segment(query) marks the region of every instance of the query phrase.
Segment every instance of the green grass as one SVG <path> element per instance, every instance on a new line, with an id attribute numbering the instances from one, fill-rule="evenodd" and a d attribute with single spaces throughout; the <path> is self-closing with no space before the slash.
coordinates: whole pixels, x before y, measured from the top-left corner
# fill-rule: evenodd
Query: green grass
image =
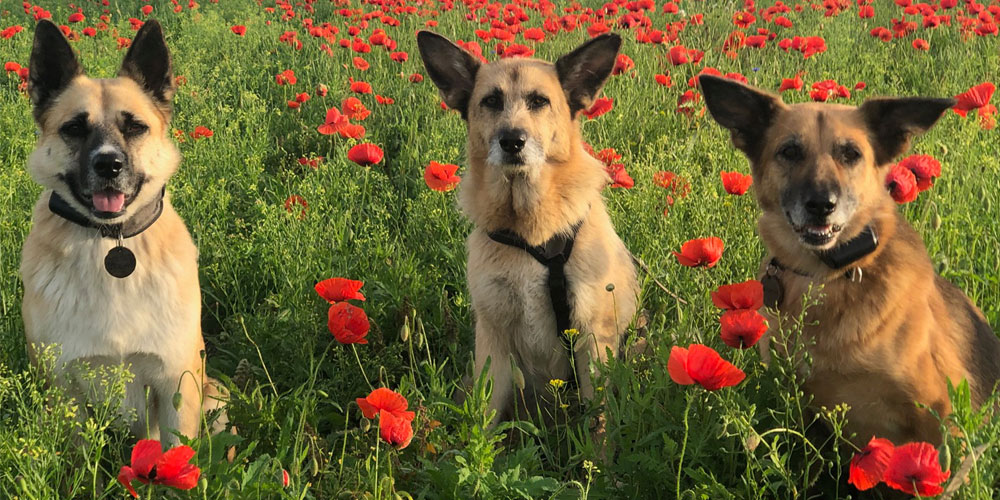
<path id="1" fill-rule="evenodd" d="M 168 190 L 198 245 L 209 373 L 225 380 L 234 393 L 228 414 L 240 430 L 239 458 L 231 464 L 221 460 L 219 442 L 193 441 L 205 481 L 192 492 L 159 492 L 175 498 L 663 498 L 744 499 L 858 495 L 846 482 L 845 445 L 812 436 L 827 420 L 837 429 L 843 417 L 834 408 L 814 422 L 792 363 L 780 359 L 764 367 L 756 351 L 724 351 L 709 294 L 716 286 L 753 278 L 764 250 L 754 228 L 758 210 L 751 196 L 733 197 L 722 191 L 719 170 L 748 171 L 747 161 L 728 144 L 728 135 L 706 116 L 689 119 L 673 109 L 698 66 L 669 67 L 664 48 L 638 44 L 629 32 L 623 49 L 636 63 L 635 76 L 613 76 L 604 92 L 615 100 L 615 110 L 583 125 L 585 139 L 597 149 L 615 147 L 637 184 L 632 190 L 607 190 L 608 207 L 622 239 L 662 283 L 686 301 L 680 303 L 643 276 L 642 307 L 649 311 L 648 335 L 654 353 L 641 359 L 609 363 L 600 382 L 606 396 L 607 434 L 616 450 L 602 459 L 589 433 L 591 408 L 582 416 L 556 408 L 556 423 L 527 422 L 483 430 L 483 384 L 460 406 L 452 398 L 471 361 L 473 322 L 465 280 L 464 240 L 471 227 L 456 208 L 454 193 L 431 192 L 423 182 L 423 169 L 431 160 L 464 165 L 464 124 L 456 113 L 442 111 L 432 82 L 409 83 L 407 75 L 424 72 L 412 34 L 429 18 L 396 14 L 401 26 L 387 27 L 372 19 L 363 36 L 383 27 L 411 57 L 400 65 L 378 46 L 363 56 L 372 66 L 362 73 L 350 65 L 354 52 L 336 47 L 329 58 L 300 20 L 329 21 L 345 32 L 348 23 L 334 3 L 321 1 L 288 23 L 251 2 L 223 1 L 176 13 L 158 1 L 153 16 L 163 22 L 177 74 L 188 80 L 177 92 L 173 128 L 188 132 L 207 125 L 215 136 L 179 144 L 185 160 Z M 121 423 L 100 403 L 82 428 L 66 415 L 81 411 L 29 368 L 24 346 L 18 264 L 39 189 L 23 169 L 35 140 L 29 100 L 17 90 L 16 75 L 0 75 L 0 313 L 0 496 L 8 498 L 124 498 L 114 479 L 131 449 Z M 705 24 L 682 31 L 679 43 L 706 51 L 703 65 L 745 74 L 752 83 L 774 91 L 781 79 L 804 70 L 807 84 L 824 79 L 869 85 L 848 102 L 858 104 L 869 95 L 954 95 L 1000 76 L 1000 45 L 995 37 L 962 39 L 956 26 L 925 30 L 887 45 L 867 33 L 902 13 L 892 2 L 877 2 L 875 20 L 859 20 L 855 8 L 830 19 L 806 6 L 778 36 L 823 35 L 829 50 L 810 59 L 778 49 L 776 40 L 731 59 L 718 49 L 734 27 L 729 20 L 744 2 L 681 2 L 688 13 L 705 12 Z M 998 133 L 950 113 L 913 148 L 942 160 L 943 174 L 932 189 L 901 209 L 923 237 L 935 266 L 979 305 L 993 326 L 1000 325 L 1000 201 L 997 188 Z M 369 392 L 351 348 L 337 344 L 326 328 L 326 303 L 311 290 L 316 281 L 334 276 L 362 279 L 373 330 L 357 354 L 373 384 L 401 391 L 417 414 L 414 441 L 403 451 L 389 451 L 352 402 Z M 954 422 L 966 432 L 950 438 L 943 452 L 955 472 L 973 449 L 986 445 L 955 498 L 995 498 L 1000 479 L 1000 425 L 991 418 L 974 415 L 958 394 Z M 326 111 L 350 95 L 347 77 L 366 81 L 396 104 L 381 107 L 371 95 L 360 97 L 371 111 L 365 139 L 385 149 L 385 161 L 368 169 L 348 162 L 346 152 L 356 141 L 316 133 Z M 669 347 L 693 342 L 714 346 L 748 373 L 744 384 L 712 394 L 675 385 L 665 371 Z M 90 76 L 113 77 L 123 55 L 110 32 L 73 42 Z M 684 268 L 669 254 L 689 238 L 720 236 L 727 246 L 719 265 L 707 271 Z M 0 44 L 0 61 L 29 62 L 33 21 L 14 1 L 0 3 L 0 29 L 20 23 L 27 30 Z M 667 169 L 689 178 L 693 190 L 663 215 L 666 193 L 652 183 L 652 174 Z M 464 4 L 437 17 L 437 31 L 452 38 L 475 39 Z M 537 56 L 551 61 L 587 39 L 580 27 L 537 46 Z M 130 37 L 128 17 L 139 16 L 140 1 L 112 2 L 110 26 Z M 290 195 L 301 195 L 310 205 L 302 220 L 282 207 Z M 277 42 L 285 30 L 298 30 L 302 51 Z M 287 68 L 296 71 L 297 85 L 277 86 L 273 76 Z M 297 112 L 284 104 L 300 91 L 313 95 Z M 63 2 L 45 5 L 61 23 L 72 12 Z M 98 20 L 100 3 L 83 1 L 88 26 Z M 915 35 L 930 40 L 930 52 L 918 52 L 909 45 Z M 325 156 L 317 170 L 297 163 L 297 157 Z M 670 71 L 674 87 L 656 86 L 652 76 Z M 680 18 L 655 11 L 655 27 Z M 405 321 L 415 325 L 407 343 L 399 338 Z M 783 96 L 794 103 L 809 100 L 806 91 Z M 229 32 L 234 23 L 248 26 L 243 39 Z M 291 485 L 280 488 L 280 469 L 290 471 Z M 320 83 L 331 89 L 324 99 L 314 93 Z M 531 10 L 530 27 L 544 20 Z"/>

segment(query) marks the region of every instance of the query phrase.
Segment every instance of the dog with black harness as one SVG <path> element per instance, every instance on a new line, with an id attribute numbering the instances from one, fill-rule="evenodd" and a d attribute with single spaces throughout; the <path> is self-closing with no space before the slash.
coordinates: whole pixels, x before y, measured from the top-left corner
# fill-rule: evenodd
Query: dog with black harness
<path id="1" fill-rule="evenodd" d="M 502 59 L 487 65 L 438 34 L 418 32 L 418 46 L 428 73 L 448 107 L 459 111 L 467 124 L 468 169 L 460 188 L 460 205 L 475 227 L 469 237 L 467 278 L 476 319 L 475 358 L 477 374 L 488 364 L 493 386 L 490 408 L 501 418 L 510 417 L 514 398 L 514 369 L 522 370 L 528 395 L 544 395 L 553 379 L 579 384 L 581 396 L 590 399 L 594 393 L 591 377 L 593 364 L 618 353 L 620 342 L 636 310 L 639 292 L 632 259 L 613 227 L 600 193 L 610 180 L 601 163 L 584 150 L 580 130 L 580 115 L 592 104 L 612 71 L 622 39 L 612 34 L 596 37 L 553 63 L 527 58 Z"/>

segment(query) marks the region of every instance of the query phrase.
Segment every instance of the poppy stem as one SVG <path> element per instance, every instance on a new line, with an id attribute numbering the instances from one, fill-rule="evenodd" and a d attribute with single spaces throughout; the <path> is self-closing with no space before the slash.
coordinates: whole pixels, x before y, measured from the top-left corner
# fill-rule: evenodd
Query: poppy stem
<path id="1" fill-rule="evenodd" d="M 357 361 L 361 372 L 364 378 L 366 383 L 370 389 L 374 390 L 374 389 L 367 376 L 362 363 L 359 356 L 356 348 L 356 344 L 351 344 L 352 350 Z"/>
<path id="2" fill-rule="evenodd" d="M 676 486 L 676 497 L 680 499 L 680 489 L 684 459 L 686 451 L 686 447 L 689 431 L 689 424 L 688 419 L 693 397 L 692 399 L 691 391 L 688 391 L 686 397 L 687 400 L 685 410 L 683 415 L 684 433 L 684 437 L 682 443 L 681 454 L 679 459 Z"/>

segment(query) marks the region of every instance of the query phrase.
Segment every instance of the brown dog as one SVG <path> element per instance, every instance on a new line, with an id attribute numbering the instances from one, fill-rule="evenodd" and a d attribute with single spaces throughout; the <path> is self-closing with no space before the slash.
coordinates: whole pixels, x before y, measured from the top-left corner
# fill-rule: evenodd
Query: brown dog
<path id="1" fill-rule="evenodd" d="M 813 364 L 805 385 L 816 406 L 850 405 L 848 430 L 861 443 L 876 435 L 899 443 L 922 440 L 938 444 L 942 438 L 937 421 L 927 410 L 916 407 L 916 401 L 945 416 L 951 409 L 946 386 L 968 379 L 975 403 L 982 403 L 992 392 L 1000 375 L 1000 343 L 982 314 L 960 290 L 936 275 L 920 237 L 899 213 L 883 182 L 894 158 L 908 149 L 910 138 L 929 129 L 954 102 L 950 99 L 915 98 L 871 99 L 859 107 L 814 103 L 786 105 L 776 96 L 728 80 L 704 76 L 700 78 L 707 106 L 715 120 L 731 131 L 733 144 L 750 158 L 757 200 L 762 212 L 757 228 L 770 254 L 763 263 L 766 296 L 786 321 L 802 312 L 803 297 L 812 285 L 819 304 L 808 310 L 804 333 Z M 762 343 L 762 353 L 767 356 L 767 343 Z"/>
<path id="2" fill-rule="evenodd" d="M 148 21 L 137 33 L 115 79 L 100 80 L 87 78 L 58 26 L 44 20 L 37 25 L 30 62 L 29 92 L 40 136 L 26 167 L 34 179 L 45 188 L 34 210 L 32 228 L 23 247 L 21 269 L 24 286 L 23 315 L 30 356 L 36 361 L 35 348 L 54 344 L 60 346 L 56 369 L 73 375 L 82 364 L 127 364 L 135 377 L 126 390 L 124 410 L 133 409 L 139 419 L 131 426 L 138 437 L 160 438 L 168 446 L 178 442 L 172 430 L 189 437 L 198 436 L 203 410 L 221 407 L 221 387 L 205 376 L 196 248 L 184 224 L 171 205 L 163 187 L 179 166 L 180 154 L 168 135 L 174 85 L 169 54 L 158 21 Z M 82 382 L 75 392 L 90 392 L 90 388 Z"/>
<path id="3" fill-rule="evenodd" d="M 484 64 L 440 35 L 420 31 L 417 43 L 429 76 L 438 87 L 447 106 L 460 112 L 467 123 L 469 167 L 461 186 L 460 201 L 465 213 L 476 226 L 469 238 L 467 277 L 476 317 L 475 361 L 479 373 L 490 359 L 489 373 L 494 383 L 490 408 L 503 417 L 511 408 L 513 389 L 512 362 L 523 371 L 529 391 L 544 393 L 550 379 L 578 380 L 583 397 L 592 396 L 591 360 L 605 360 L 605 352 L 617 353 L 622 336 L 636 309 L 638 285 L 630 255 L 615 232 L 600 193 L 610 180 L 601 165 L 583 149 L 578 116 L 591 105 L 611 73 L 621 41 L 617 35 L 605 35 L 591 40 L 553 64 L 535 59 L 515 58 Z M 575 346 L 575 374 L 564 341 L 563 330 L 571 328 L 580 331 Z"/>

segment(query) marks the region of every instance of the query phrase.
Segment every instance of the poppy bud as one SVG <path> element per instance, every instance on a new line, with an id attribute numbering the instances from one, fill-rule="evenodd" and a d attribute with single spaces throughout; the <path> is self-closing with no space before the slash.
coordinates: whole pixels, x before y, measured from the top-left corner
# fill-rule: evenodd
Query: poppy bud
<path id="1" fill-rule="evenodd" d="M 423 324 L 421 319 L 418 316 L 415 320 L 415 325 L 416 333 L 415 338 L 418 349 L 422 348 L 425 340 L 425 332 Z"/>
<path id="2" fill-rule="evenodd" d="M 610 283 L 606 285 L 606 291 L 611 292 L 613 292 L 615 288 L 615 285 L 612 283 Z"/>
<path id="3" fill-rule="evenodd" d="M 287 470 L 283 469 L 281 471 L 280 477 L 281 485 L 286 488 L 289 486 L 290 480 L 289 474 Z"/>
<path id="4" fill-rule="evenodd" d="M 475 371 L 474 364 L 472 359 L 469 359 L 466 365 L 465 369 L 465 373 L 467 377 L 472 378 L 475 376 Z"/>
<path id="5" fill-rule="evenodd" d="M 182 403 L 182 394 L 179 392 L 175 392 L 173 395 L 172 400 L 172 404 L 175 410 L 179 411 Z"/>
<path id="6" fill-rule="evenodd" d="M 208 484 L 207 477 L 206 479 L 203 475 L 199 480 L 199 484 L 200 488 L 203 492 L 207 492 Z"/>
<path id="7" fill-rule="evenodd" d="M 951 460 L 951 454 L 950 447 L 946 441 L 943 445 L 942 452 L 943 458 L 941 462 L 945 464 L 946 468 L 950 468 Z"/>
<path id="8" fill-rule="evenodd" d="M 932 219 L 932 228 L 936 231 L 941 228 L 942 223 L 942 219 L 939 214 L 935 214 L 933 218 Z"/>
<path id="9" fill-rule="evenodd" d="M 363 418 L 360 423 L 360 427 L 363 433 L 367 433 L 369 431 L 370 427 L 370 422 L 367 418 Z"/>
<path id="10" fill-rule="evenodd" d="M 311 456 L 311 472 L 313 477 L 317 476 L 319 474 L 320 470 L 318 461 L 315 456 Z"/>
<path id="11" fill-rule="evenodd" d="M 400 330 L 400 338 L 404 343 L 408 341 L 410 334 L 409 318 L 404 318 L 404 322 Z"/>
<path id="12" fill-rule="evenodd" d="M 523 391 L 526 385 L 523 373 L 516 364 L 514 364 L 512 359 L 511 367 L 512 365 L 512 375 L 515 386 L 521 391 Z"/>
<path id="13" fill-rule="evenodd" d="M 199 353 L 201 359 L 203 362 L 206 358 L 206 352 L 203 348 Z"/>

